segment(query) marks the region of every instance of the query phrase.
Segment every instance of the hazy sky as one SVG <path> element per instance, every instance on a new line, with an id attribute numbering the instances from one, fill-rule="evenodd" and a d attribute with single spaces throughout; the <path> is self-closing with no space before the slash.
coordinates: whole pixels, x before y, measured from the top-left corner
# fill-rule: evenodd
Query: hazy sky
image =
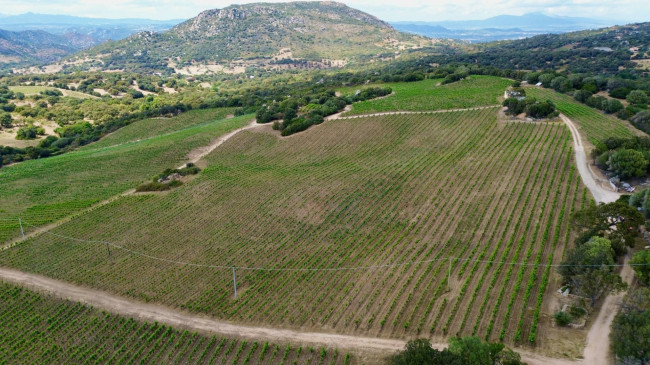
<path id="1" fill-rule="evenodd" d="M 526 13 L 539 11 L 552 15 L 589 17 L 629 22 L 650 21 L 650 1 L 646 0 L 428 0 L 343 0 L 347 5 L 367 12 L 387 21 L 408 20 L 433 21 L 444 20 L 481 19 L 496 15 L 505 14 L 520 15 Z M 180 19 L 193 17 L 203 10 L 225 7 L 233 3 L 248 3 L 261 1 L 236 0 L 28 0 L 0 0 L 0 14 L 18 14 L 28 12 L 111 18 L 127 18 Z"/>

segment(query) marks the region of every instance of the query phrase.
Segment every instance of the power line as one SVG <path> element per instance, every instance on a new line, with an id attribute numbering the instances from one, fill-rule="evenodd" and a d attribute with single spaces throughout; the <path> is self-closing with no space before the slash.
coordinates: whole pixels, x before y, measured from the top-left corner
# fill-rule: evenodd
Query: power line
<path id="1" fill-rule="evenodd" d="M 87 243 L 104 244 L 111 247 L 128 252 L 128 253 L 153 260 L 172 264 L 195 267 L 218 269 L 233 269 L 253 271 L 282 272 L 304 272 L 327 271 L 356 271 L 398 267 L 442 261 L 456 261 L 518 266 L 552 267 L 623 267 L 627 264 L 587 265 L 565 264 L 552 264 L 521 262 L 515 262 L 488 260 L 483 260 L 455 257 L 445 257 L 433 259 L 411 261 L 399 263 L 364 266 L 323 268 L 279 268 L 253 267 L 230 265 L 214 265 L 195 263 L 168 259 L 148 254 L 122 246 L 109 241 L 91 240 L 81 239 L 63 235 L 44 230 L 40 230 L 40 232 L 60 238 L 83 243 Z M 639 263 L 641 264 L 628 263 L 629 266 L 650 266 L 650 263 Z M 40 228 L 25 221 L 21 221 L 26 225 L 38 229 Z"/>

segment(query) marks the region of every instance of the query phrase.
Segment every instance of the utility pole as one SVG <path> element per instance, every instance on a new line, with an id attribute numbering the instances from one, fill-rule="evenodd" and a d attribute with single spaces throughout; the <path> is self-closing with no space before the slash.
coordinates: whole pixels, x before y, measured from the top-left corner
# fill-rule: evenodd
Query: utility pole
<path id="1" fill-rule="evenodd" d="M 234 293 L 234 298 L 237 299 L 237 288 L 236 277 L 235 268 L 233 265 L 232 270 L 233 275 Z"/>
<path id="2" fill-rule="evenodd" d="M 23 242 L 25 239 L 25 235 L 24 230 L 22 224 L 21 218 L 19 216 L 19 222 L 22 238 Z"/>

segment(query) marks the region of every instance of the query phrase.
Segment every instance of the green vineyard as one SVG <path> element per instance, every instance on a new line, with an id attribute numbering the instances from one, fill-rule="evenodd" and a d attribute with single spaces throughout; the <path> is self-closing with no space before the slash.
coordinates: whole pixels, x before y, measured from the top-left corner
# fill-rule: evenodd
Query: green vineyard
<path id="1" fill-rule="evenodd" d="M 350 364 L 358 363 L 349 354 L 341 353 L 334 349 L 318 348 L 297 345 L 250 341 L 212 336 L 180 330 L 156 323 L 147 323 L 106 313 L 78 303 L 73 303 L 53 298 L 0 282 L 0 299 L 3 304 L 0 308 L 0 364 L 34 363 L 87 364 L 105 363 L 116 364 L 161 364 L 165 363 L 222 364 Z"/>
<path id="2" fill-rule="evenodd" d="M 230 113 L 231 109 L 217 110 L 208 111 L 194 111 L 166 120 L 154 120 L 155 125 L 148 120 L 135 123 L 118 131 L 95 144 L 91 144 L 81 150 L 50 158 L 26 161 L 13 166 L 3 167 L 0 176 L 0 242 L 20 236 L 19 217 L 36 226 L 41 226 L 68 216 L 101 201 L 122 193 L 146 181 L 166 168 L 175 168 L 187 160 L 187 154 L 198 146 L 204 146 L 220 135 L 248 124 L 252 116 L 215 120 Z M 190 117 L 196 125 L 185 127 Z M 23 227 L 30 231 L 33 227 Z M 151 134 L 163 133 L 156 136 Z"/>
<path id="3" fill-rule="evenodd" d="M 472 335 L 513 343 L 536 341 L 545 322 L 541 312 L 551 270 L 547 264 L 560 262 L 569 237 L 568 218 L 572 211 L 592 203 L 574 167 L 571 136 L 562 123 L 497 123 L 497 107 L 480 110 L 422 115 L 405 115 L 330 121 L 290 138 L 280 138 L 266 129 L 238 134 L 206 158 L 208 166 L 195 180 L 168 193 L 122 197 L 13 248 L 0 257 L 1 264 L 149 302 L 154 302 L 237 322 L 306 329 L 321 329 L 372 336 L 406 338 L 417 336 L 440 338 L 456 335 Z M 234 300 L 232 266 L 236 267 L 238 298 Z M 113 245 L 111 262 L 105 241 Z"/>
<path id="4" fill-rule="evenodd" d="M 567 95 L 558 93 L 550 89 L 534 88 L 526 88 L 527 94 L 535 97 L 541 100 L 549 99 L 555 103 L 558 110 L 568 117 L 578 125 L 584 137 L 593 144 L 596 141 L 601 141 L 609 137 L 631 137 L 635 135 L 644 135 L 644 133 L 633 127 L 627 122 L 619 119 L 612 115 L 607 115 L 602 112 L 588 106 L 580 103 Z"/>
<path id="5" fill-rule="evenodd" d="M 481 106 L 495 105 L 500 103 L 498 98 L 512 82 L 504 78 L 474 75 L 465 80 L 446 85 L 440 85 L 442 79 L 429 79 L 417 82 L 369 85 L 364 87 L 377 86 L 381 87 L 388 86 L 393 89 L 394 94 L 383 98 L 355 103 L 351 112 L 345 115 L 355 115 L 399 110 L 428 111 L 445 109 L 466 108 Z M 339 90 L 344 94 L 352 94 L 363 87 L 358 86 Z"/>

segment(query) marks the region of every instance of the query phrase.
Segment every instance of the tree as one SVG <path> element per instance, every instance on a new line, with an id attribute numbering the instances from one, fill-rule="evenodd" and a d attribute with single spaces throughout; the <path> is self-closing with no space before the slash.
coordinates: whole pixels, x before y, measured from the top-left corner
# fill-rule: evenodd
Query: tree
<path id="1" fill-rule="evenodd" d="M 464 364 L 473 365 L 488 364 L 492 364 L 492 359 L 490 346 L 486 343 L 482 341 L 477 337 L 469 337 L 457 338 L 455 337 L 450 339 L 449 347 L 449 351 L 458 356 L 462 359 Z"/>
<path id="2" fill-rule="evenodd" d="M 619 101 L 614 99 L 609 99 L 602 102 L 602 109 L 607 113 L 612 114 L 624 109 L 624 108 L 623 104 Z"/>
<path id="3" fill-rule="evenodd" d="M 633 90 L 627 95 L 626 99 L 630 104 L 639 105 L 646 105 L 648 102 L 648 96 L 644 91 L 640 90 Z"/>
<path id="4" fill-rule="evenodd" d="M 612 272 L 610 267 L 602 266 L 603 267 L 593 270 L 586 270 L 583 274 L 572 276 L 569 281 L 569 284 L 577 295 L 583 296 L 589 299 L 592 307 L 594 307 L 596 301 L 603 295 L 617 292 L 626 289 L 627 285 L 623 283 L 621 277 L 617 274 Z"/>
<path id="5" fill-rule="evenodd" d="M 622 179 L 626 179 L 632 177 L 636 177 L 645 176 L 648 163 L 642 152 L 630 149 L 620 149 L 613 154 L 610 159 L 610 169 L 616 173 L 619 174 Z"/>
<path id="6" fill-rule="evenodd" d="M 574 276 L 584 274 L 599 268 L 604 265 L 607 267 L 614 263 L 614 252 L 611 246 L 610 240 L 598 236 L 594 236 L 585 243 L 571 249 L 566 253 L 566 257 L 559 269 L 565 283 L 569 283 Z"/>
<path id="7" fill-rule="evenodd" d="M 558 76 L 551 81 L 551 87 L 555 90 L 559 92 L 566 92 L 570 90 L 572 86 L 572 83 L 566 78 L 562 76 Z"/>
<path id="8" fill-rule="evenodd" d="M 578 101 L 582 103 L 585 103 L 590 96 L 592 96 L 592 94 L 590 91 L 584 90 L 577 90 L 574 94 L 574 98 Z"/>
<path id="9" fill-rule="evenodd" d="M 572 225 L 579 230 L 581 239 L 576 243 L 579 245 L 584 242 L 586 242 L 594 236 L 599 236 L 609 239 L 616 255 L 619 256 L 626 252 L 626 245 L 631 247 L 634 245 L 636 238 L 640 236 L 638 227 L 645 222 L 643 215 L 634 208 L 623 202 L 617 202 L 590 207 L 574 213 L 572 217 Z"/>
<path id="10" fill-rule="evenodd" d="M 440 351 L 432 348 L 428 340 L 424 339 L 417 339 L 408 342 L 405 348 L 405 350 L 393 356 L 389 359 L 389 363 L 396 365 L 441 365 L 445 364 L 456 365 L 463 365 L 461 359 L 447 350 Z"/>
<path id="11" fill-rule="evenodd" d="M 612 349 L 620 363 L 633 364 L 650 364 L 650 290 L 646 288 L 638 288 L 629 292 L 626 296 L 620 311 L 614 319 L 610 336 L 612 344 Z"/>
<path id="12" fill-rule="evenodd" d="M 428 340 L 424 339 L 420 339 L 409 341 L 406 346 L 405 350 L 389 358 L 389 363 L 396 365 L 498 365 L 523 365 L 520 355 L 502 344 L 485 342 L 476 337 L 466 337 L 462 338 L 451 338 L 449 348 L 441 351 L 432 348 Z"/>
<path id="13" fill-rule="evenodd" d="M 10 114 L 5 112 L 0 112 L 0 127 L 7 128 L 11 128 L 12 126 L 12 119 Z"/>
<path id="14" fill-rule="evenodd" d="M 633 258 L 630 262 L 638 277 L 645 285 L 650 285 L 650 250 L 644 250 L 638 252 L 634 254 Z"/>

